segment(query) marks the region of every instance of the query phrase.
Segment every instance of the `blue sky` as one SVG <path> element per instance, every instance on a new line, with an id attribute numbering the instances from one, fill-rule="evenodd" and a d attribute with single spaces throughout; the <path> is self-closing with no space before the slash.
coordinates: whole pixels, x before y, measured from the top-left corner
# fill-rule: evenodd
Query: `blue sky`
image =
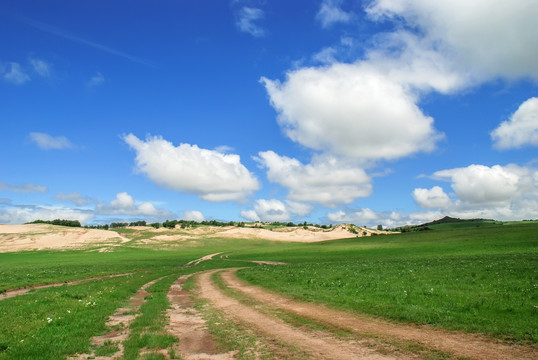
<path id="1" fill-rule="evenodd" d="M 283 221 L 393 226 L 425 222 L 445 216 L 514 220 L 538 218 L 538 32 L 538 3 L 534 0 L 487 0 L 436 2 L 427 0 L 211 1 L 161 1 L 151 4 L 138 1 L 58 1 L 44 6 L 41 2 L 20 0 L 0 4 L 0 155 L 0 223 L 17 224 L 38 219 L 73 218 L 90 225 L 118 221 L 179 219 L 239 221 Z"/>

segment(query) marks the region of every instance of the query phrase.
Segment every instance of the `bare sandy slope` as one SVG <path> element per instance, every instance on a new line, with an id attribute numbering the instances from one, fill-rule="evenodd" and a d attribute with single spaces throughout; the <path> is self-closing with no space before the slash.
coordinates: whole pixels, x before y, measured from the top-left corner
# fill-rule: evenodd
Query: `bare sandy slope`
<path id="1" fill-rule="evenodd" d="M 376 235 L 381 234 L 388 234 L 388 232 L 359 227 L 352 225 L 342 224 L 329 229 L 323 229 L 311 226 L 306 228 L 300 227 L 290 227 L 278 228 L 271 230 L 255 227 L 232 227 L 216 228 L 217 230 L 205 235 L 208 237 L 234 238 L 256 239 L 260 239 L 276 241 L 301 242 L 315 242 L 340 239 L 352 238 Z"/>
<path id="2" fill-rule="evenodd" d="M 162 228 L 156 229 L 144 226 L 128 227 L 136 232 L 127 236 L 134 236 L 140 239 L 140 235 L 147 236 L 139 242 L 149 246 L 153 244 L 169 246 L 178 246 L 182 241 L 209 238 L 227 238 L 258 239 L 276 241 L 299 242 L 314 242 L 368 236 L 375 234 L 386 234 L 386 232 L 343 224 L 330 229 L 323 229 L 315 227 L 287 227 L 270 230 L 259 227 L 242 227 L 228 226 L 224 227 L 206 226 L 183 229 L 177 227 L 173 229 Z M 106 251 L 112 247 L 120 245 L 130 240 L 114 231 L 66 227 L 43 224 L 28 224 L 24 225 L 0 225 L 0 253 L 32 250 L 59 249 L 81 249 L 90 246 L 101 246 L 100 251 Z"/>
<path id="3" fill-rule="evenodd" d="M 24 225 L 0 225 L 0 253 L 30 250 L 59 249 L 78 249 L 83 248 L 89 245 L 98 245 L 109 246 L 114 245 L 128 241 L 128 239 L 113 231 L 67 227 L 44 224 L 28 224 Z"/>
<path id="4" fill-rule="evenodd" d="M 337 227 L 332 230 L 324 231 L 314 231 L 310 229 L 296 228 L 287 228 L 270 230 L 259 228 L 233 228 L 212 234 L 211 237 L 238 238 L 253 238 L 277 241 L 304 242 L 317 242 L 322 241 L 357 237 L 359 235 L 353 233 L 342 227 Z"/>

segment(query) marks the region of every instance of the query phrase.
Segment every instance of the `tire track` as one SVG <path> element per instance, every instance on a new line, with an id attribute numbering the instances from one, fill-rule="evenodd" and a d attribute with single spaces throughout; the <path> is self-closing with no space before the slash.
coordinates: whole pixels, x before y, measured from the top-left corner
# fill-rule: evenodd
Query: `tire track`
<path id="1" fill-rule="evenodd" d="M 98 280 L 106 278 L 111 278 L 125 276 L 134 274 L 139 272 L 133 272 L 129 273 L 114 274 L 99 276 L 90 277 L 72 281 L 51 283 L 47 284 L 35 285 L 22 288 L 11 289 L 7 290 L 3 293 L 0 293 L 0 300 L 2 300 L 26 294 L 31 291 L 45 288 L 54 287 L 59 287 L 65 285 L 77 285 L 89 281 L 94 280 Z"/>
<path id="2" fill-rule="evenodd" d="M 215 253 L 204 256 L 198 259 L 193 260 L 189 262 L 182 266 L 183 267 L 196 266 L 200 263 L 204 261 L 212 260 L 215 256 L 222 254 L 222 252 L 217 252 L 219 253 Z"/>
<path id="3" fill-rule="evenodd" d="M 341 360 L 352 359 L 370 359 L 374 360 L 383 359 L 410 358 L 406 356 L 398 356 L 394 354 L 386 355 L 377 353 L 366 344 L 359 341 L 346 341 L 338 339 L 333 336 L 320 332 L 314 332 L 296 328 L 278 319 L 267 316 L 249 306 L 245 305 L 223 293 L 210 279 L 213 274 L 223 270 L 212 270 L 200 274 L 197 278 L 197 283 L 201 297 L 209 301 L 213 307 L 221 311 L 230 317 L 239 321 L 263 336 L 280 343 L 284 343 L 305 351 L 310 354 L 309 358 L 316 359 L 337 359 Z"/>
<path id="4" fill-rule="evenodd" d="M 510 345 L 497 341 L 491 340 L 479 335 L 452 332 L 415 325 L 395 324 L 365 316 L 356 315 L 341 311 L 333 310 L 320 305 L 295 301 L 248 284 L 236 277 L 235 272 L 239 269 L 232 269 L 223 272 L 222 277 L 226 285 L 260 302 L 315 321 L 361 334 L 375 334 L 380 336 L 394 338 L 417 343 L 429 348 L 451 353 L 457 356 L 473 359 L 538 359 L 538 351 L 534 348 L 526 347 L 519 345 Z"/>
<path id="5" fill-rule="evenodd" d="M 222 360 L 229 360 L 234 359 L 234 352 L 224 353 L 220 353 L 217 349 L 217 344 L 212 338 L 207 327 L 205 322 L 200 313 L 194 306 L 194 301 L 190 298 L 190 294 L 182 288 L 183 283 L 193 274 L 188 274 L 180 277 L 173 283 L 167 295 L 171 308 L 166 312 L 169 319 L 167 329 L 168 333 L 175 336 L 179 339 L 179 343 L 174 345 L 174 350 L 180 353 L 182 359 L 191 360 L 205 359 Z"/>
<path id="6" fill-rule="evenodd" d="M 146 297 L 151 294 L 146 289 L 163 278 L 162 276 L 145 284 L 130 298 L 128 306 L 116 309 L 115 313 L 109 317 L 105 325 L 109 327 L 119 328 L 110 331 L 103 335 L 93 337 L 91 342 L 94 347 L 102 346 L 106 343 L 117 344 L 119 349 L 115 354 L 108 356 L 95 356 L 95 351 L 93 351 L 89 354 L 79 354 L 68 359 L 73 360 L 84 360 L 88 359 L 103 360 L 108 360 L 122 358 L 124 350 L 122 342 L 126 340 L 129 336 L 130 332 L 129 326 L 136 318 L 140 314 L 135 314 L 146 301 Z"/>

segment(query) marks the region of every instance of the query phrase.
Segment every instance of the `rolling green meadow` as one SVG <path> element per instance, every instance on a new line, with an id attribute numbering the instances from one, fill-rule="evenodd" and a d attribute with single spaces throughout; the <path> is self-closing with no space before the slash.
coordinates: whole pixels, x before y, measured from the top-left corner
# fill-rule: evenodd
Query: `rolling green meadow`
<path id="1" fill-rule="evenodd" d="M 126 229 L 116 230 L 132 240 L 107 252 L 98 252 L 93 249 L 73 251 L 37 251 L 0 254 L 0 292 L 34 285 L 75 280 L 110 274 L 131 273 L 125 276 L 86 280 L 76 285 L 67 285 L 36 290 L 27 294 L 0 301 L 0 359 L 57 359 L 91 351 L 91 337 L 107 332 L 105 320 L 144 284 L 154 279 L 161 278 L 147 290 L 151 293 L 140 310 L 141 315 L 131 325 L 130 337 L 125 343 L 125 359 L 139 358 L 141 349 L 168 348 L 175 340 L 164 333 L 167 290 L 179 275 L 217 268 L 245 267 L 237 273 L 244 280 L 295 299 L 325 304 L 330 307 L 398 322 L 425 324 L 451 330 L 478 333 L 510 342 L 536 346 L 538 337 L 538 221 L 525 221 L 508 223 L 477 222 L 431 225 L 432 230 L 312 243 L 294 243 L 259 240 L 211 238 L 177 243 L 174 247 L 145 245 L 140 242 L 144 234 Z M 190 261 L 219 251 L 223 255 L 191 267 L 184 267 Z M 287 265 L 272 266 L 252 264 L 251 260 L 280 261 Z M 106 355 L 112 344 L 94 350 Z"/>

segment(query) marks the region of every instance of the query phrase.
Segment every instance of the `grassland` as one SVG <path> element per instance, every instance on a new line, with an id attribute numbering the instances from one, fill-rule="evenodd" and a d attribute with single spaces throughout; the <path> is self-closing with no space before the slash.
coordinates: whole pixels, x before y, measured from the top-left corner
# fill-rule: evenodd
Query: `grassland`
<path id="1" fill-rule="evenodd" d="M 490 223 L 483 226 L 443 225 L 428 231 L 304 244 L 238 239 L 209 239 L 176 243 L 173 247 L 145 245 L 139 241 L 146 235 L 127 229 L 122 234 L 133 240 L 109 252 L 81 251 L 38 251 L 0 254 L 0 291 L 40 284 L 66 281 L 108 274 L 134 272 L 129 276 L 89 281 L 76 285 L 38 290 L 30 294 L 0 301 L 0 359 L 59 359 L 75 353 L 88 353 L 91 349 L 90 337 L 107 332 L 105 322 L 107 317 L 124 304 L 141 285 L 153 279 L 165 277 L 152 287 L 152 295 L 141 309 L 142 314 L 132 326 L 131 338 L 126 343 L 126 357 L 137 358 L 143 348 L 168 348 L 172 340 L 162 334 L 163 313 L 168 305 L 164 293 L 178 275 L 206 269 L 245 266 L 237 275 L 248 281 L 297 299 L 322 303 L 352 312 L 369 314 L 390 320 L 431 325 L 447 329 L 482 333 L 505 340 L 536 345 L 538 338 L 538 222 L 517 222 L 508 224 Z M 195 268 L 181 267 L 192 260 L 217 251 L 229 258 L 203 262 Z M 248 263 L 243 260 L 266 260 L 286 262 L 285 266 L 259 266 Z"/>
<path id="2" fill-rule="evenodd" d="M 433 325 L 449 329 L 483 333 L 507 340 L 522 342 L 536 342 L 538 338 L 537 326 L 538 314 L 538 260 L 537 253 L 538 237 L 536 224 L 519 223 L 510 225 L 447 229 L 443 230 L 341 241 L 333 243 L 322 243 L 307 247 L 301 252 L 267 250 L 263 258 L 289 262 L 288 266 L 248 268 L 238 273 L 245 280 L 282 293 L 300 300 L 319 302 L 338 308 L 360 313 L 365 313 L 393 320 Z M 249 253 L 246 257 L 256 256 Z"/>

